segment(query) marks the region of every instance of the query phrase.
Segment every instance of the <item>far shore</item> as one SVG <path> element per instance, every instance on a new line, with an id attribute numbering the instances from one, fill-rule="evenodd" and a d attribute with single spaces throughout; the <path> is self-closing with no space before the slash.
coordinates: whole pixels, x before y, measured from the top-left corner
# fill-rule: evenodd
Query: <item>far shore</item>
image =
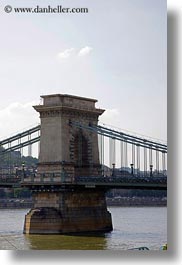
<path id="1" fill-rule="evenodd" d="M 127 207 L 163 207 L 167 206 L 167 198 L 151 197 L 116 197 L 114 198 L 106 198 L 106 200 L 107 206 L 112 207 L 112 206 Z M 28 209 L 32 208 L 32 200 L 30 199 L 22 199 L 11 198 L 7 199 L 0 199 L 0 209 Z"/>

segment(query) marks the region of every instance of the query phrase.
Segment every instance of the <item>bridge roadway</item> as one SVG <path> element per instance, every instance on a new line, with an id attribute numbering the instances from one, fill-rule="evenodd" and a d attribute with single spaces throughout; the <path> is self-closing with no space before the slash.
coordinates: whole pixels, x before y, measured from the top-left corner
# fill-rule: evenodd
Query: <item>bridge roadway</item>
<path id="1" fill-rule="evenodd" d="M 73 188 L 79 189 L 88 188 L 111 189 L 135 189 L 158 190 L 167 190 L 167 177 L 163 175 L 157 176 L 140 176 L 129 174 L 124 176 L 120 176 L 104 177 L 103 176 L 97 177 L 86 177 L 88 176 L 82 177 L 77 177 L 71 181 L 65 181 L 65 176 L 60 174 L 52 175 L 45 175 L 41 174 L 36 176 L 35 175 L 20 177 L 21 176 L 15 177 L 0 177 L 0 187 L 26 187 L 31 189 L 35 191 L 44 190 L 48 190 L 53 191 L 65 189 L 75 189 Z"/>

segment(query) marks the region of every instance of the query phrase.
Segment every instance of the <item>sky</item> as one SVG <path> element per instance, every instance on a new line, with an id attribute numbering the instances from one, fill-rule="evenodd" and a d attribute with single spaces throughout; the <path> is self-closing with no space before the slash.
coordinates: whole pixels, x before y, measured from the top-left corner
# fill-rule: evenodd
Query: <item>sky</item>
<path id="1" fill-rule="evenodd" d="M 21 1 L 17 0 L 2 0 L 0 7 L 0 87 L 1 91 L 0 102 L 0 139 L 3 139 L 39 122 L 39 115 L 31 106 L 40 103 L 40 95 L 55 94 L 69 94 L 98 99 L 97 107 L 107 109 L 99 121 L 124 130 L 163 140 L 167 140 L 167 23 L 166 0 L 91 0 L 64 0 L 60 1 L 36 0 Z M 7 5 L 14 7 L 41 7 L 62 5 L 64 7 L 86 7 L 89 11 L 85 14 L 53 14 L 5 13 L 3 8 Z"/>

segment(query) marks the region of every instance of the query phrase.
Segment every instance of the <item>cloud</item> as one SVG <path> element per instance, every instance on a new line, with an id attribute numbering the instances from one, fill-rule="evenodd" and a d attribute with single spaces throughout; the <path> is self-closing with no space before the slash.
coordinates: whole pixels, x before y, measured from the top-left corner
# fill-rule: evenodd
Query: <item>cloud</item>
<path id="1" fill-rule="evenodd" d="M 93 49 L 92 47 L 86 46 L 76 51 L 76 48 L 70 48 L 66 49 L 63 51 L 59 53 L 57 54 L 59 55 L 57 55 L 59 59 L 66 59 L 72 57 L 74 55 L 81 57 L 88 55 Z"/>
<path id="2" fill-rule="evenodd" d="M 70 57 L 73 53 L 75 50 L 74 48 L 70 48 L 65 50 L 64 51 L 59 53 L 58 56 L 58 57 L 62 59 L 66 59 Z"/>
<path id="3" fill-rule="evenodd" d="M 80 50 L 78 53 L 78 56 L 84 56 L 89 54 L 93 49 L 92 47 L 86 46 L 81 49 Z"/>
<path id="4" fill-rule="evenodd" d="M 0 140 L 8 138 L 10 136 L 22 131 L 27 128 L 30 128 L 39 123 L 39 117 L 38 113 L 34 110 L 32 106 L 37 104 L 38 103 L 33 101 L 24 104 L 17 102 L 15 102 L 9 105 L 5 108 L 0 110 L 0 132 L 1 132 L 0 136 Z"/>

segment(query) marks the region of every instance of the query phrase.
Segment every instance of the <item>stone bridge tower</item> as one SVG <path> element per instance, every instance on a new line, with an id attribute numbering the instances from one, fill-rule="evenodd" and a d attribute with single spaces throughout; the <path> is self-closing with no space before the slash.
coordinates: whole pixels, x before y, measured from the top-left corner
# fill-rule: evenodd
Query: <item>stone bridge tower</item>
<path id="1" fill-rule="evenodd" d="M 41 125 L 40 150 L 38 169 L 38 174 L 54 174 L 54 176 L 62 174 L 62 181 L 73 183 L 76 176 L 97 176 L 101 175 L 101 166 L 99 160 L 98 139 L 97 134 L 87 130 L 82 130 L 76 126 L 70 125 L 71 122 L 80 123 L 87 126 L 91 123 L 97 126 L 98 118 L 105 110 L 94 107 L 97 100 L 88 98 L 60 94 L 42 96 L 43 100 L 43 105 L 34 106 L 35 110 L 40 113 Z M 83 187 L 81 188 L 73 186 L 64 189 L 61 185 L 58 187 L 39 185 L 38 190 L 35 183 L 34 183 L 32 188 L 33 196 L 33 206 L 29 213 L 25 216 L 24 233 L 35 234 L 58 234 L 88 232 L 95 232 L 99 231 L 103 232 L 112 231 L 112 226 L 111 215 L 107 210 L 105 198 L 105 190 L 95 188 Z"/>
<path id="2" fill-rule="evenodd" d="M 92 99 L 68 95 L 56 94 L 54 95 L 50 95 L 42 96 L 43 100 L 43 105 L 33 106 L 40 113 L 41 123 L 41 131 L 40 150 L 38 170 L 39 173 L 50 173 L 55 172 L 65 174 L 66 180 L 68 181 L 73 180 L 75 176 L 87 176 L 91 175 L 96 176 L 100 174 L 98 143 L 97 134 L 84 130 L 84 131 L 76 127 L 70 125 L 71 121 L 77 122 L 87 126 L 91 123 L 97 125 L 99 115 L 101 115 L 105 110 L 95 108 L 96 99 Z"/>

